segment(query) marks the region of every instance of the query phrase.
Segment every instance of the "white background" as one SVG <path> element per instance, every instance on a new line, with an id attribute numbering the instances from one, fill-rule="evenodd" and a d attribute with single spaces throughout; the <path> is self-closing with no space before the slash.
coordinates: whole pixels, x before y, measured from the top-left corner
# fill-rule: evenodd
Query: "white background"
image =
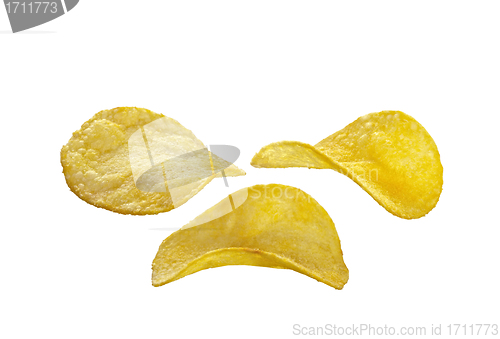
<path id="1" fill-rule="evenodd" d="M 308 326 L 371 324 L 375 326 L 427 326 L 442 324 L 444 335 L 448 324 L 500 323 L 499 296 L 498 147 L 500 75 L 500 4 L 493 1 L 346 2 L 320 1 L 164 1 L 84 0 L 65 16 L 20 34 L 11 34 L 6 12 L 0 8 L 0 65 L 2 217 L 0 232 L 0 336 L 4 338 L 293 338 L 293 325 Z M 121 106 L 144 107 L 178 120 L 206 144 L 226 143 L 240 148 L 242 154 L 236 164 L 248 172 L 245 177 L 229 178 L 229 189 L 217 178 L 185 205 L 168 213 L 151 216 L 125 216 L 91 206 L 70 192 L 63 177 L 59 151 L 75 131 L 98 111 Z M 151 263 L 162 240 L 172 232 L 153 228 L 178 228 L 235 190 L 262 182 L 293 185 L 312 195 L 330 214 L 339 234 L 350 279 L 341 292 L 293 271 L 255 267 L 235 266 L 206 270 L 158 288 L 151 287 Z M 422 219 L 408 221 L 392 216 L 351 180 L 334 171 L 298 169 L 255 169 L 248 163 L 260 147 L 274 141 L 297 140 L 314 144 L 366 113 L 398 109 L 416 118 L 433 137 L 439 149 L 444 170 L 444 187 L 438 206 Z"/>

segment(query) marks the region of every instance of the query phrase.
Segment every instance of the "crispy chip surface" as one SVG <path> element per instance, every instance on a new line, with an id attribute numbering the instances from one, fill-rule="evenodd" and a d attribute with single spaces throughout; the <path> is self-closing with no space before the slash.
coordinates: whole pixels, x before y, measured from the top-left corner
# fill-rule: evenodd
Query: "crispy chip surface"
<path id="1" fill-rule="evenodd" d="M 122 107 L 100 112 L 83 124 L 80 130 L 76 131 L 61 151 L 61 162 L 68 187 L 79 197 L 92 205 L 120 213 L 142 215 L 166 212 L 183 204 L 196 194 L 215 177 L 221 176 L 221 172 L 206 176 L 207 170 L 211 169 L 210 157 L 188 157 L 189 162 L 184 167 L 184 173 L 188 173 L 190 177 L 175 177 L 179 161 L 172 164 L 172 170 L 166 169 L 166 174 L 177 180 L 173 189 L 166 190 L 163 173 L 164 167 L 161 163 L 170 157 L 183 160 L 181 155 L 197 149 L 203 151 L 204 144 L 190 131 L 175 120 L 142 108 L 128 107 Z M 232 164 L 224 170 L 226 176 L 242 176 L 246 173 Z M 158 188 L 158 168 L 162 170 L 160 179 L 163 190 Z M 159 164 L 149 171 L 155 161 Z M 137 182 L 142 190 L 136 187 Z"/>
<path id="2" fill-rule="evenodd" d="M 348 279 L 348 270 L 344 263 L 340 242 L 335 226 L 328 214 L 315 200 L 306 193 L 296 188 L 283 185 L 271 184 L 252 186 L 233 193 L 216 205 L 206 211 L 181 229 L 172 234 L 162 242 L 152 265 L 153 272 L 152 279 L 153 286 L 160 286 L 201 270 L 228 265 L 248 265 L 290 269 L 306 275 L 337 289 L 342 289 Z"/>
<path id="3" fill-rule="evenodd" d="M 253 158 L 251 163 L 253 167 L 270 168 L 303 167 L 322 169 L 333 169 L 351 178 L 388 211 L 401 218 L 412 219 L 424 216 L 436 206 L 442 190 L 443 180 L 443 169 L 436 144 L 425 128 L 409 115 L 398 111 L 384 111 L 363 116 L 339 131 L 324 139 L 314 146 L 302 142 L 288 141 L 273 143 L 262 148 Z"/>

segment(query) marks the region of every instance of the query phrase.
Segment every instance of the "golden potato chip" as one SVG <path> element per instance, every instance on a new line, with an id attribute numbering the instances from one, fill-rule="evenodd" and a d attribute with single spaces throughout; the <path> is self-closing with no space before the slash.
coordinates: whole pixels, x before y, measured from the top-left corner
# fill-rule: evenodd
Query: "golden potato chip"
<path id="1" fill-rule="evenodd" d="M 335 288 L 342 289 L 348 279 L 348 270 L 344 263 L 340 242 L 335 226 L 328 214 L 311 196 L 296 188 L 283 185 L 271 184 L 252 186 L 233 193 L 223 200 L 165 239 L 160 246 L 152 265 L 152 282 L 154 286 L 160 286 L 205 269 L 229 265 L 246 265 L 290 269 L 306 275 Z"/>
<path id="2" fill-rule="evenodd" d="M 61 162 L 68 187 L 81 199 L 95 206 L 124 214 L 155 214 L 168 211 L 181 205 L 196 194 L 215 177 L 245 175 L 244 171 L 211 153 L 195 135 L 175 120 L 142 108 L 122 107 L 100 112 L 82 125 L 81 129 L 75 132 L 69 141 L 61 150 Z M 218 168 L 218 172 L 213 169 Z"/>
<path id="3" fill-rule="evenodd" d="M 254 167 L 269 168 L 304 167 L 322 169 L 332 169 L 350 177 L 388 211 L 401 218 L 412 219 L 424 216 L 436 206 L 442 190 L 443 178 L 443 171 L 437 146 L 426 130 L 411 116 L 399 111 L 384 111 L 363 116 L 339 131 L 324 139 L 314 146 L 304 143 L 292 141 L 277 142 L 264 147 L 253 157 L 251 163 Z"/>

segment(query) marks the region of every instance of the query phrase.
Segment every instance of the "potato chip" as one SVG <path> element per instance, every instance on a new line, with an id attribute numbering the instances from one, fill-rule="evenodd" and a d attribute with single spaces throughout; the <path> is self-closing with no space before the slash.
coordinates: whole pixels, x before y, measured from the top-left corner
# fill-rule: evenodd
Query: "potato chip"
<path id="1" fill-rule="evenodd" d="M 68 187 L 79 197 L 92 205 L 120 213 L 141 215 L 165 212 L 180 206 L 196 194 L 215 177 L 244 175 L 245 172 L 208 151 L 202 142 L 190 131 L 175 120 L 142 108 L 122 107 L 100 112 L 82 125 L 81 129 L 75 132 L 69 141 L 61 150 L 61 162 Z M 216 166 L 225 170 L 217 172 L 213 171 Z"/>
<path id="2" fill-rule="evenodd" d="M 425 215 L 435 207 L 441 194 L 443 182 L 443 171 L 437 146 L 426 130 L 413 118 L 403 112 L 395 111 L 384 111 L 363 116 L 339 131 L 324 139 L 314 146 L 304 143 L 292 141 L 277 142 L 264 147 L 254 156 L 251 163 L 253 167 L 269 168 L 304 167 L 322 169 L 332 169 L 350 177 L 388 211 L 399 217 L 409 219 L 419 218 Z"/>
<path id="3" fill-rule="evenodd" d="M 306 193 L 296 188 L 283 185 L 271 184 L 252 186 L 233 193 L 223 200 L 165 239 L 160 246 L 152 265 L 152 282 L 154 286 L 160 286 L 205 269 L 229 265 L 246 265 L 290 269 L 306 275 L 337 289 L 342 289 L 348 279 L 348 270 L 344 262 L 339 238 L 333 222 L 322 206 Z"/>

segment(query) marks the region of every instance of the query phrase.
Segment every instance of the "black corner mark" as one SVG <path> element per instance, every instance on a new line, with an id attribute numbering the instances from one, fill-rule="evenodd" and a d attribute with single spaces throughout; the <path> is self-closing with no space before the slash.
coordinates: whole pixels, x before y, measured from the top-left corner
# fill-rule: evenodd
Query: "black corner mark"
<path id="1" fill-rule="evenodd" d="M 26 30 L 38 26 L 55 19 L 63 15 L 72 9 L 78 4 L 79 0 L 63 0 L 41 1 L 20 1 L 4 0 L 4 3 L 13 33 Z"/>

